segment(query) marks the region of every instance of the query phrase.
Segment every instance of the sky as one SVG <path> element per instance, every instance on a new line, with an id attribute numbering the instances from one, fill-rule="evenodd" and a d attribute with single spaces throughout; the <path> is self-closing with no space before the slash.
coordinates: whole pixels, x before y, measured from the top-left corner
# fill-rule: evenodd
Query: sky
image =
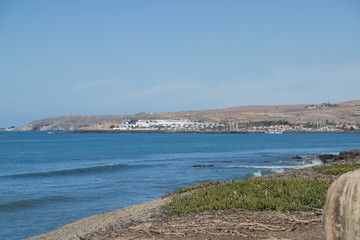
<path id="1" fill-rule="evenodd" d="M 117 115 L 150 112 L 157 113 L 190 110 L 204 110 L 249 105 L 306 104 L 360 100 L 360 0 L 304 0 L 300 1 L 282 0 L 257 0 L 253 1 L 237 0 L 119 0 L 113 1 L 73 0 L 0 0 L 0 127 L 21 126 L 38 119 L 66 115 Z"/>

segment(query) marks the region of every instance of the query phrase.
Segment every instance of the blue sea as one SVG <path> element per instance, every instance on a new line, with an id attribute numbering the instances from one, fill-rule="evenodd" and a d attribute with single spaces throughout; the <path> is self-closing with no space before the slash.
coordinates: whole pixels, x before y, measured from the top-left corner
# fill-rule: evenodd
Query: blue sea
<path id="1" fill-rule="evenodd" d="M 30 237 L 53 230 L 85 217 L 156 199 L 173 190 L 204 181 L 241 179 L 251 177 L 319 164 L 319 160 L 305 164 L 306 159 L 298 160 L 290 159 L 294 155 L 306 156 L 311 154 L 334 153 L 360 147 L 360 134 L 210 134 L 110 133 L 78 133 L 56 132 L 52 134 L 45 132 L 0 132 L 0 239 L 18 239 Z M 215 165 L 212 167 L 192 167 L 195 165 Z"/>

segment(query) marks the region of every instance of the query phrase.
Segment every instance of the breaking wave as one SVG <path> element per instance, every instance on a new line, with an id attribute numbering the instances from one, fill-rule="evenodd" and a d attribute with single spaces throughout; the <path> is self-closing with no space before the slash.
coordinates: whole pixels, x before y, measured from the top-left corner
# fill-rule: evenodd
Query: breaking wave
<path id="1" fill-rule="evenodd" d="M 244 168 L 261 169 L 259 170 L 254 172 L 248 173 L 243 177 L 245 178 L 260 177 L 265 175 L 279 173 L 285 172 L 285 171 L 293 169 L 297 169 L 315 166 L 320 165 L 322 164 L 320 160 L 314 160 L 309 163 L 306 161 L 300 162 L 302 163 L 298 165 L 288 166 L 258 166 L 244 165 L 230 166 L 228 167 L 237 168 Z"/>
<path id="2" fill-rule="evenodd" d="M 263 169 L 291 169 L 298 168 L 298 166 L 259 166 L 253 165 L 255 166 L 249 165 L 235 165 L 231 166 L 227 166 L 230 168 L 246 168 Z"/>
<path id="3" fill-rule="evenodd" d="M 281 169 L 271 170 L 261 170 L 254 172 L 249 173 L 244 176 L 244 178 L 248 178 L 259 177 L 266 175 L 278 173 L 281 173 L 285 171 L 285 169 L 283 169 L 279 168 Z"/>

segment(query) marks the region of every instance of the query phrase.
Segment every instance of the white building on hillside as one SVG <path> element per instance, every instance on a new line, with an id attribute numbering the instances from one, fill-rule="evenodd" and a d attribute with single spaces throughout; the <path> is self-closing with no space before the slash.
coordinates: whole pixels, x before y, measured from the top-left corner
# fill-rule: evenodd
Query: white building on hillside
<path id="1" fill-rule="evenodd" d="M 135 121 L 130 119 L 125 119 L 119 126 L 118 128 L 112 128 L 115 130 L 202 130 L 210 127 L 210 124 L 208 122 L 199 120 L 177 120 L 169 119 L 147 120 L 139 120 Z"/>

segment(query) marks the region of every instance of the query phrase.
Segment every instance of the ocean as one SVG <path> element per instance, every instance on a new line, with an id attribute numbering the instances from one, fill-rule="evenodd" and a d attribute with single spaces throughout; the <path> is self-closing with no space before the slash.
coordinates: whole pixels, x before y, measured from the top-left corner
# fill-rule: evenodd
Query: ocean
<path id="1" fill-rule="evenodd" d="M 145 133 L 78 133 L 56 132 L 50 134 L 46 132 L 0 132 L 0 239 L 20 239 L 30 237 L 53 230 L 85 217 L 156 199 L 173 190 L 204 181 L 215 180 L 221 181 L 247 178 L 320 164 L 318 160 L 311 161 L 291 159 L 294 154 L 304 157 L 311 154 L 334 153 L 360 147 L 360 134 L 227 134 Z M 199 165 L 207 167 L 193 167 Z"/>

